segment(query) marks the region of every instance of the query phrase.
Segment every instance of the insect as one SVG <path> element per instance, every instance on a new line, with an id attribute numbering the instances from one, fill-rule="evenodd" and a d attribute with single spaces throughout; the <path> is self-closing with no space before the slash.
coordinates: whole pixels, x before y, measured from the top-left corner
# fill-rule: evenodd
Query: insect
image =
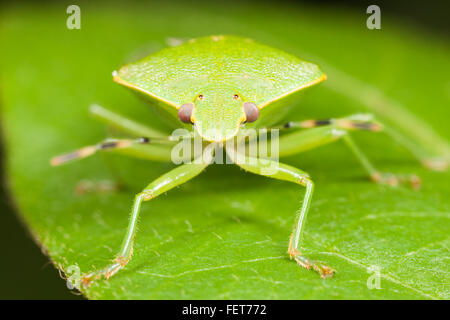
<path id="1" fill-rule="evenodd" d="M 133 63 L 128 64 L 112 74 L 114 81 L 128 88 L 150 102 L 155 111 L 165 118 L 173 128 L 185 128 L 192 136 L 200 136 L 203 142 L 213 148 L 205 148 L 200 160 L 182 164 L 156 179 L 135 196 L 128 227 L 120 250 L 112 262 L 104 268 L 84 274 L 82 278 L 83 285 L 88 286 L 92 280 L 103 278 L 108 279 L 126 266 L 132 255 L 137 222 L 141 205 L 199 175 L 212 161 L 212 154 L 220 147 L 234 160 L 238 154 L 243 161 L 235 161 L 236 165 L 251 173 L 294 183 L 306 189 L 303 201 L 295 220 L 288 247 L 288 255 L 301 266 L 318 272 L 322 278 L 333 276 L 334 270 L 322 262 L 310 260 L 301 253 L 300 246 L 304 227 L 314 188 L 313 180 L 305 171 L 269 158 L 264 158 L 265 164 L 273 164 L 274 171 L 267 173 L 261 159 L 242 152 L 229 142 L 240 138 L 245 129 L 280 129 L 279 148 L 279 157 L 292 155 L 339 140 L 343 140 L 374 182 L 394 185 L 407 182 L 416 188 L 421 182 L 414 174 L 401 176 L 381 173 L 374 167 L 350 137 L 349 132 L 358 130 L 379 131 L 383 126 L 370 115 L 359 114 L 337 119 L 290 121 L 283 120 L 287 111 L 294 106 L 299 94 L 303 89 L 324 81 L 326 76 L 317 65 L 305 61 L 282 51 L 245 38 L 221 35 L 193 39 L 178 46 L 164 49 Z M 89 156 L 99 151 L 118 150 L 125 154 L 143 157 L 153 160 L 169 159 L 170 150 L 176 140 L 173 135 L 167 136 L 145 124 L 136 122 L 99 106 L 93 106 L 91 111 L 104 122 L 136 137 L 135 139 L 110 139 L 52 159 L 51 164 L 57 165 Z"/>

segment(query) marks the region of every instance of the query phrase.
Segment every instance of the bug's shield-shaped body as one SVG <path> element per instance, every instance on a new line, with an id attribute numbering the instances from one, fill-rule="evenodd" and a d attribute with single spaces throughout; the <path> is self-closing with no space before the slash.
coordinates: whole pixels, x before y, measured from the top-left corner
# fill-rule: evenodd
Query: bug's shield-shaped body
<path id="1" fill-rule="evenodd" d="M 274 48 L 260 44 L 252 40 L 233 36 L 213 36 L 192 40 L 176 47 L 164 49 L 141 60 L 124 66 L 114 76 L 115 81 L 142 94 L 154 104 L 160 112 L 173 119 L 176 127 L 181 125 L 176 113 L 184 104 L 193 104 L 191 114 L 187 114 L 200 135 L 208 141 L 223 141 L 235 136 L 243 123 L 254 117 L 254 111 L 250 119 L 244 107 L 245 102 L 255 104 L 261 112 L 258 120 L 248 125 L 255 127 L 267 126 L 280 120 L 287 110 L 288 98 L 302 89 L 324 80 L 325 76 L 318 66 Z M 186 111 L 181 115 L 186 119 Z"/>

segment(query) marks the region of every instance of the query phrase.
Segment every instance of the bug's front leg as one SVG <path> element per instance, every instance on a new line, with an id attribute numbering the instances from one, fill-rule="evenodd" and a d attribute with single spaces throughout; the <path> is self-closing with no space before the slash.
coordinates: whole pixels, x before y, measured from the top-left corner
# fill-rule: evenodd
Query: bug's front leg
<path id="1" fill-rule="evenodd" d="M 90 112 L 99 120 L 121 131 L 138 138 L 132 139 L 108 139 L 94 145 L 84 147 L 69 153 L 58 156 L 51 159 L 51 164 L 55 166 L 61 165 L 76 160 L 88 157 L 98 152 L 109 151 L 115 151 L 122 154 L 134 157 L 166 162 L 171 160 L 171 152 L 173 144 L 177 142 L 181 138 L 192 138 L 192 132 L 187 132 L 186 136 L 174 135 L 169 135 L 125 117 L 119 114 L 95 104 L 90 107 Z"/>
<path id="2" fill-rule="evenodd" d="M 304 186 L 306 190 L 301 209 L 297 214 L 294 227 L 291 235 L 288 249 L 288 253 L 291 259 L 295 259 L 298 264 L 307 269 L 312 269 L 318 272 L 322 278 L 330 277 L 334 274 L 335 270 L 323 263 L 319 261 L 310 260 L 301 253 L 300 248 L 300 244 L 307 215 L 310 205 L 314 188 L 314 184 L 307 173 L 294 167 L 271 160 L 254 158 L 238 153 L 233 146 L 226 146 L 226 152 L 235 163 L 245 170 L 256 174 L 265 176 L 276 179 L 288 181 Z"/>
<path id="3" fill-rule="evenodd" d="M 104 151 L 118 149 L 130 148 L 136 145 L 141 144 L 146 144 L 150 143 L 150 138 L 142 137 L 138 139 L 112 139 L 106 140 L 95 145 L 87 146 L 81 148 L 72 152 L 54 157 L 50 161 L 51 165 L 57 166 L 76 160 L 85 158 L 90 156 L 100 151 Z"/>
<path id="4" fill-rule="evenodd" d="M 202 157 L 197 159 L 192 163 L 182 165 L 163 175 L 152 182 L 140 193 L 136 195 L 131 212 L 128 227 L 119 252 L 113 262 L 113 263 L 102 269 L 82 275 L 81 283 L 86 287 L 94 280 L 102 278 L 108 279 L 126 266 L 132 256 L 133 248 L 133 244 L 135 236 L 139 212 L 142 202 L 151 200 L 163 193 L 173 188 L 186 182 L 201 173 L 211 162 L 213 149 L 207 149 Z"/>

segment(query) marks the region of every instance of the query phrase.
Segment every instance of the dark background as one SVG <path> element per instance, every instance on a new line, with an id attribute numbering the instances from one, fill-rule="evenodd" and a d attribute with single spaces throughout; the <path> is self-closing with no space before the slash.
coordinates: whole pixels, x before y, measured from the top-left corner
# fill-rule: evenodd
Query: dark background
<path id="1" fill-rule="evenodd" d="M 4 151 L 0 143 L 0 203 L 0 251 L 1 255 L 0 262 L 0 299 L 82 299 L 66 288 L 65 281 L 61 279 L 57 271 L 35 243 L 31 236 L 23 226 L 15 212 L 12 201 L 8 196 L 6 183 L 4 177 Z M 381 9 L 381 19 L 386 15 L 393 16 L 407 23 L 447 37 L 449 36 L 450 26 L 448 15 L 450 7 L 448 0 L 438 1 L 434 0 L 424 1 L 412 1 L 396 0 L 386 1 L 342 0 L 338 2 L 329 0 L 303 1 L 312 5 L 338 7 L 345 7 L 365 14 L 367 6 L 371 4 L 378 4 Z M 296 1 L 290 1 L 294 6 Z M 9 281 L 12 277 L 15 281 Z"/>

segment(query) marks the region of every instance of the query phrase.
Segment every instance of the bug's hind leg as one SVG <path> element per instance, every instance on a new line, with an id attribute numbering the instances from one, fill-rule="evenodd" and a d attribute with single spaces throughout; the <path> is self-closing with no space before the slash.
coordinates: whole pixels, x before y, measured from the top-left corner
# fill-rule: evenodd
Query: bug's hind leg
<path id="1" fill-rule="evenodd" d="M 373 119 L 371 115 L 363 114 L 359 114 L 348 117 L 339 119 L 309 120 L 298 122 L 290 122 L 283 126 L 285 128 L 305 128 L 306 130 L 297 131 L 281 136 L 279 141 L 280 149 L 280 157 L 296 154 L 342 139 L 350 149 L 367 173 L 373 182 L 395 186 L 401 184 L 405 184 L 409 185 L 415 189 L 420 187 L 420 178 L 415 175 L 400 175 L 380 172 L 369 160 L 353 141 L 348 132 L 352 130 L 379 131 L 383 129 L 381 125 Z"/>
<path id="2" fill-rule="evenodd" d="M 131 212 L 128 227 L 119 252 L 111 264 L 102 269 L 82 275 L 81 282 L 84 287 L 90 286 L 91 281 L 103 278 L 108 279 L 126 266 L 132 256 L 134 239 L 136 234 L 137 224 L 140 209 L 142 202 L 151 200 L 164 193 L 188 181 L 201 173 L 212 161 L 212 153 L 215 149 L 206 149 L 202 157 L 197 159 L 193 162 L 182 165 L 172 170 L 156 179 L 146 187 L 143 191 L 136 195 Z"/>
<path id="3" fill-rule="evenodd" d="M 298 211 L 294 227 L 290 239 L 288 251 L 290 258 L 295 260 L 298 264 L 307 269 L 312 269 L 318 272 L 322 278 L 331 277 L 336 271 L 322 262 L 311 260 L 303 255 L 300 250 L 300 244 L 307 215 L 311 203 L 314 185 L 308 174 L 294 167 L 271 160 L 267 159 L 259 159 L 240 154 L 232 147 L 227 146 L 226 151 L 235 164 L 247 171 L 257 174 L 280 180 L 284 180 L 298 184 L 306 188 L 306 191 L 300 211 Z"/>
<path id="4" fill-rule="evenodd" d="M 376 169 L 364 154 L 354 142 L 350 135 L 346 134 L 342 138 L 346 144 L 367 172 L 372 181 L 377 182 L 375 183 L 385 184 L 393 186 L 397 186 L 400 184 L 405 184 L 409 185 L 414 189 L 420 188 L 421 182 L 420 178 L 416 175 L 412 174 L 396 174 L 380 172 L 380 171 Z"/>

